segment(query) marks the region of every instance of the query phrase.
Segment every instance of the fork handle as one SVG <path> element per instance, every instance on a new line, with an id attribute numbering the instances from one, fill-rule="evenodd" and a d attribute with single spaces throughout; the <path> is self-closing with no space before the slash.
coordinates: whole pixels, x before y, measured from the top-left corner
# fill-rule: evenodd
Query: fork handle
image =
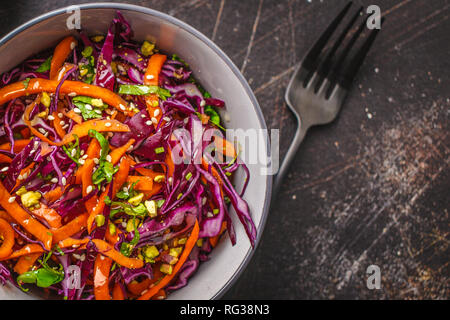
<path id="1" fill-rule="evenodd" d="M 292 162 L 293 161 L 301 143 L 303 140 L 309 127 L 306 123 L 302 123 L 299 118 L 299 124 L 296 131 L 293 142 L 292 142 L 282 163 L 277 174 L 274 178 L 274 185 L 272 195 L 272 204 L 276 198 L 280 188 L 283 180 L 287 173 Z"/>

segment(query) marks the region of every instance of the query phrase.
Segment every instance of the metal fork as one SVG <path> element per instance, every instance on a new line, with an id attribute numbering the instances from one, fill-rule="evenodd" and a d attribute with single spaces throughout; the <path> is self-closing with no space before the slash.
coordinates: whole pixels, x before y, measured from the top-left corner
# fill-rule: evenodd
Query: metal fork
<path id="1" fill-rule="evenodd" d="M 297 119 L 298 125 L 294 139 L 279 169 L 274 181 L 274 199 L 301 143 L 309 128 L 313 126 L 327 124 L 333 121 L 338 114 L 350 89 L 351 84 L 378 34 L 379 29 L 372 30 L 367 38 L 353 57 L 348 59 L 349 53 L 362 33 L 366 25 L 366 19 L 364 19 L 340 53 L 336 54 L 343 42 L 351 33 L 352 27 L 364 11 L 362 6 L 353 16 L 332 46 L 326 46 L 333 34 L 352 6 L 351 1 L 331 23 L 307 54 L 295 71 L 286 90 L 285 99 L 287 104 Z"/>

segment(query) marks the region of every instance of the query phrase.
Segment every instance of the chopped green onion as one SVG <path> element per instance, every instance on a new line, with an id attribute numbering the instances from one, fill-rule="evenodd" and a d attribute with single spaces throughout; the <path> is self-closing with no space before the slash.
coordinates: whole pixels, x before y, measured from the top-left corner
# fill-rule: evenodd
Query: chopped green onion
<path id="1" fill-rule="evenodd" d="M 47 71 L 50 70 L 52 58 L 52 56 L 51 56 L 45 60 L 36 70 L 36 72 L 42 73 Z"/>
<path id="2" fill-rule="evenodd" d="M 156 154 L 160 154 L 165 152 L 165 151 L 164 147 L 157 147 L 159 148 L 155 148 L 154 150 Z"/>

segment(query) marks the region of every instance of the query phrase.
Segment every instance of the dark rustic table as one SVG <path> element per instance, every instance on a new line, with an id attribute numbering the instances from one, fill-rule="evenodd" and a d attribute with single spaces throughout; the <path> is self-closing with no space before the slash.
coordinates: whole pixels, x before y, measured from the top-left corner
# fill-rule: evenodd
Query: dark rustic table
<path id="1" fill-rule="evenodd" d="M 279 197 L 270 213 L 262 240 L 253 259 L 234 287 L 224 297 L 230 299 L 317 299 L 338 298 L 365 299 L 450 298 L 449 245 L 450 171 L 449 166 L 450 56 L 450 0 L 392 0 L 354 1 L 363 5 L 378 4 L 387 20 L 381 33 L 361 70 L 341 114 L 333 124 L 312 129 L 303 143 Z M 295 65 L 330 21 L 345 4 L 347 0 L 244 0 L 171 0 L 155 1 L 126 1 L 168 13 L 192 25 L 217 43 L 241 70 L 253 89 L 263 110 L 268 127 L 281 129 L 281 155 L 285 152 L 295 130 L 295 123 L 283 100 L 284 92 Z M 37 15 L 56 8 L 87 1 L 16 1 L 2 1 L 0 8 L 0 28 L 2 35 Z M 380 266 L 381 276 L 381 290 L 369 290 L 366 285 L 368 265 Z"/>

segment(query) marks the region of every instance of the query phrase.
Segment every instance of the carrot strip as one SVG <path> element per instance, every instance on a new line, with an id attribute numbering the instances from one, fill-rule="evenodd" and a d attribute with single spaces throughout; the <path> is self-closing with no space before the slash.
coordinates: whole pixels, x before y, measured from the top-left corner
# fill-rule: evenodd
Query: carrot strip
<path id="1" fill-rule="evenodd" d="M 142 191 L 151 191 L 153 188 L 153 178 L 152 178 L 148 176 L 128 176 L 127 181 L 128 185 L 129 184 L 137 183 L 136 184 L 134 188 L 137 190 Z"/>
<path id="2" fill-rule="evenodd" d="M 234 158 L 236 156 L 236 152 L 233 144 L 229 141 L 215 134 L 214 139 L 214 144 L 217 151 L 223 155 Z"/>
<path id="3" fill-rule="evenodd" d="M 81 176 L 82 186 L 82 193 L 83 197 L 87 195 L 88 194 L 87 189 L 88 185 L 89 186 L 93 187 L 92 176 L 93 169 L 95 165 L 93 159 L 86 159 L 85 162 Z"/>
<path id="4" fill-rule="evenodd" d="M 61 123 L 61 119 L 58 117 L 56 112 L 54 112 L 53 115 L 54 119 L 52 122 L 56 132 L 60 137 L 61 138 L 63 138 L 66 134 L 65 130 L 62 127 Z"/>
<path id="5" fill-rule="evenodd" d="M 138 298 L 138 300 L 149 300 L 158 293 L 160 289 L 162 289 L 170 283 L 171 281 L 177 274 L 186 261 L 190 253 L 194 247 L 198 239 L 199 229 L 199 225 L 197 219 L 191 233 L 191 234 L 186 242 L 184 249 L 180 257 L 178 262 L 174 266 L 172 274 L 165 276 L 159 283 L 152 287 L 145 293 Z"/>
<path id="6" fill-rule="evenodd" d="M 115 300 L 124 300 L 125 298 L 124 293 L 119 283 L 116 283 L 113 288 L 112 299 Z"/>
<path id="7" fill-rule="evenodd" d="M 71 142 L 75 140 L 74 135 L 76 135 L 80 138 L 87 136 L 90 129 L 93 129 L 99 132 L 126 132 L 130 131 L 128 126 L 118 121 L 114 120 L 90 120 L 74 126 L 71 132 L 67 133 L 62 140 L 62 144 L 66 144 Z"/>
<path id="8" fill-rule="evenodd" d="M 85 245 L 91 240 L 88 238 L 78 239 L 70 238 L 71 237 L 67 238 L 58 242 L 58 246 L 61 248 L 66 248 L 70 247 L 75 248 L 81 248 L 81 249 L 85 248 Z"/>
<path id="9" fill-rule="evenodd" d="M 25 255 L 20 257 L 14 267 L 14 271 L 19 274 L 22 274 L 29 271 L 33 266 L 34 264 L 41 255 L 41 253 L 32 253 L 34 254 Z"/>
<path id="10" fill-rule="evenodd" d="M 0 154 L 0 163 L 6 163 L 10 164 L 12 161 L 13 160 L 9 157 L 3 154 Z"/>
<path id="11" fill-rule="evenodd" d="M 47 192 L 43 195 L 47 202 L 53 202 L 59 199 L 63 194 L 63 190 L 59 186 L 54 189 Z"/>
<path id="12" fill-rule="evenodd" d="M 65 80 L 60 89 L 60 94 L 69 94 L 73 92 L 78 95 L 82 95 L 102 99 L 107 104 L 130 116 L 134 115 L 134 113 L 128 106 L 127 102 L 120 97 L 120 96 L 109 90 L 98 86 L 91 85 L 78 81 Z M 0 106 L 13 99 L 29 94 L 29 95 L 44 92 L 48 92 L 55 93 L 56 89 L 59 84 L 59 81 L 39 78 L 33 78 L 28 83 L 26 87 L 22 81 L 10 84 L 0 89 Z"/>
<path id="13" fill-rule="evenodd" d="M 111 259 L 100 254 L 98 254 L 95 261 L 94 266 L 94 292 L 96 300 L 112 300 L 109 292 L 109 274 L 111 269 L 112 263 Z"/>
<path id="14" fill-rule="evenodd" d="M 217 244 L 219 240 L 221 235 L 224 233 L 227 228 L 227 224 L 224 220 L 222 223 L 221 229 L 218 235 L 213 237 L 210 237 L 209 240 L 210 243 L 213 248 L 216 247 Z"/>
<path id="15" fill-rule="evenodd" d="M 52 235 L 51 231 L 40 223 L 29 214 L 20 206 L 6 189 L 0 181 L 0 205 L 26 230 L 33 235 L 43 243 L 46 249 L 50 250 L 52 243 Z"/>
<path id="16" fill-rule="evenodd" d="M 62 224 L 61 221 L 61 217 L 57 212 L 57 211 L 51 208 L 48 208 L 45 204 L 41 203 L 39 209 L 36 209 L 32 210 L 33 215 L 43 218 L 49 225 L 50 227 L 55 228 L 60 228 Z"/>
<path id="17" fill-rule="evenodd" d="M 135 141 L 135 139 L 130 139 L 127 143 L 122 146 L 115 149 L 110 152 L 111 160 L 111 162 L 113 165 L 117 163 L 120 159 L 133 144 Z"/>
<path id="18" fill-rule="evenodd" d="M 76 39 L 72 36 L 68 36 L 61 41 L 55 48 L 53 56 L 51 61 L 50 74 L 50 79 L 55 79 L 58 73 L 58 71 L 62 66 L 65 61 L 77 43 Z"/>
<path id="19" fill-rule="evenodd" d="M 83 120 L 82 116 L 76 113 L 75 113 L 73 109 L 70 110 L 66 112 L 64 110 L 63 114 L 70 119 L 71 119 L 78 124 L 80 124 L 84 121 Z"/>
<path id="20" fill-rule="evenodd" d="M 113 199 L 122 186 L 127 180 L 130 168 L 130 163 L 127 158 L 123 158 L 120 163 L 119 168 L 119 169 L 115 175 L 115 178 L 113 184 L 113 191 L 112 193 Z"/>
<path id="21" fill-rule="evenodd" d="M 8 256 L 12 253 L 12 249 L 14 245 L 15 242 L 14 237 L 14 231 L 11 226 L 6 220 L 0 219 L 0 237 L 3 238 L 3 242 L 0 246 L 0 258 L 3 258 Z"/>
<path id="22" fill-rule="evenodd" d="M 100 158 L 99 157 L 101 147 L 97 139 L 92 139 L 86 151 L 87 156 L 88 154 L 88 159 Z M 75 180 L 76 184 L 80 184 L 81 182 L 81 178 L 88 165 L 87 161 L 76 171 L 75 176 Z"/>
<path id="23" fill-rule="evenodd" d="M 8 213 L 4 211 L 0 211 L 0 219 L 1 219 L 5 220 L 10 223 L 15 223 L 15 221 Z"/>
<path id="24" fill-rule="evenodd" d="M 18 153 L 22 151 L 29 143 L 32 140 L 30 139 L 21 139 L 19 140 L 15 140 L 14 143 L 14 147 L 13 151 L 16 153 Z M 8 152 L 11 148 L 11 143 L 9 142 L 1 145 L 0 144 L 0 149 L 3 150 L 8 150 Z"/>
<path id="25" fill-rule="evenodd" d="M 100 154 L 101 148 L 101 147 L 97 139 L 92 139 L 86 151 L 86 153 L 88 156 L 88 158 L 98 158 Z"/>
<path id="26" fill-rule="evenodd" d="M 167 56 L 160 54 L 155 54 L 150 57 L 145 75 L 144 76 L 144 85 L 159 85 L 159 75 L 161 71 L 162 67 L 166 60 Z M 159 121 L 162 116 L 161 110 L 159 106 L 159 100 L 158 95 L 152 94 L 145 97 L 146 104 L 148 113 L 150 117 L 154 117 Z M 158 114 L 155 116 L 156 109 Z M 156 127 L 157 123 L 153 125 Z"/>
<path id="27" fill-rule="evenodd" d="M 164 289 L 160 289 L 151 299 L 152 300 L 163 300 L 167 297 L 166 293 Z"/>
<path id="28" fill-rule="evenodd" d="M 91 212 L 87 220 L 87 230 L 90 235 L 93 229 L 93 224 L 96 216 L 102 213 L 105 205 L 104 201 L 109 191 L 110 185 L 108 185 L 105 190 L 100 196 L 96 202 L 96 204 L 89 210 L 87 210 Z M 92 204 L 89 205 L 92 206 Z"/>
<path id="29" fill-rule="evenodd" d="M 125 256 L 116 250 L 115 251 L 114 247 L 105 241 L 100 239 L 92 239 L 93 242 L 97 248 L 100 253 L 107 256 L 113 260 L 120 265 L 130 269 L 134 269 L 143 267 L 144 263 L 141 259 L 131 258 Z"/>
<path id="30" fill-rule="evenodd" d="M 88 213 L 87 212 L 78 216 L 63 226 L 55 230 L 53 230 L 53 241 L 55 242 L 59 242 L 70 237 L 75 234 L 82 230 L 86 227 L 87 217 L 88 217 Z"/>
<path id="31" fill-rule="evenodd" d="M 26 139 L 30 138 L 31 134 L 30 130 L 28 128 L 24 128 L 20 130 L 20 133 L 24 139 Z"/>
<path id="32" fill-rule="evenodd" d="M 153 279 L 146 278 L 140 282 L 134 281 L 130 282 L 127 286 L 127 290 L 132 294 L 136 296 L 137 296 L 141 295 L 144 290 L 148 289 L 149 286 L 153 283 L 154 283 Z M 156 269 L 155 272 L 160 270 Z M 154 278 L 156 278 L 156 275 L 154 275 Z"/>
<path id="33" fill-rule="evenodd" d="M 174 161 L 173 161 L 171 149 L 169 146 L 166 154 L 165 163 L 167 164 L 168 168 L 168 173 L 167 171 L 168 177 L 173 177 L 173 176 L 175 169 Z"/>
<path id="34" fill-rule="evenodd" d="M 114 245 L 120 240 L 119 235 L 120 234 L 123 232 L 118 229 L 116 229 L 116 231 L 114 235 L 110 233 L 110 228 L 107 228 L 107 230 L 105 234 L 105 240 L 107 240 L 110 244 Z"/>
<path id="35" fill-rule="evenodd" d="M 44 249 L 38 244 L 28 244 L 13 252 L 8 256 L 0 259 L 0 261 L 3 261 L 17 258 L 22 256 L 31 254 L 36 253 L 43 253 Z"/>

